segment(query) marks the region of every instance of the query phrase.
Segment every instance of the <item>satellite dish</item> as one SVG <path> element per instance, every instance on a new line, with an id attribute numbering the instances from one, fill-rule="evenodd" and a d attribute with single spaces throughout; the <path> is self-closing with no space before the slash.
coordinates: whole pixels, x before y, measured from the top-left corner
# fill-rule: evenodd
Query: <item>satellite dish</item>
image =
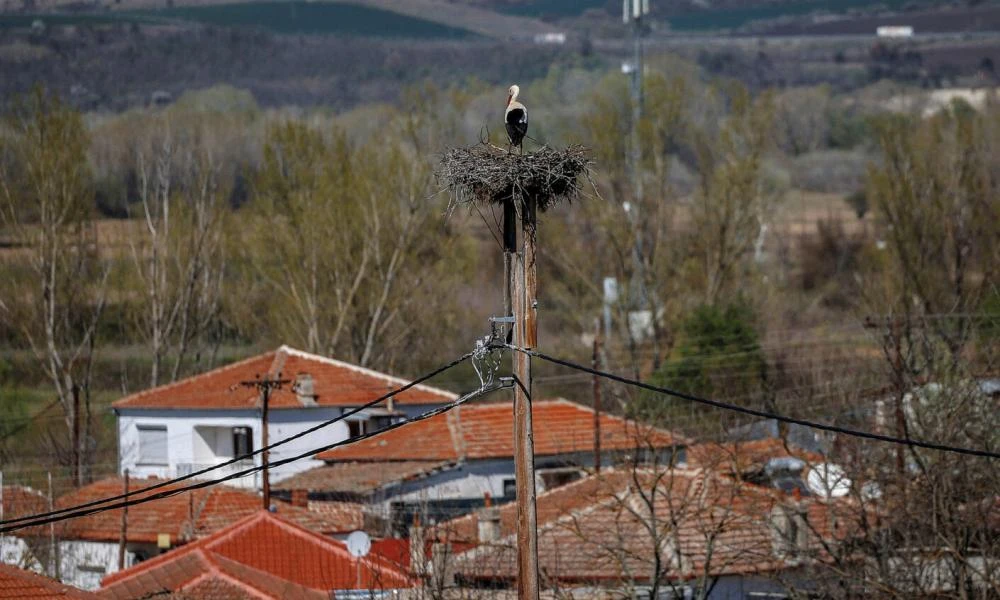
<path id="1" fill-rule="evenodd" d="M 815 466 L 807 473 L 806 484 L 810 491 L 816 495 L 828 498 L 834 498 L 846 496 L 851 488 L 851 481 L 846 475 L 843 468 L 831 463 L 823 463 Z"/>
<path id="2" fill-rule="evenodd" d="M 367 533 L 363 531 L 354 531 L 348 536 L 346 541 L 347 547 L 352 556 L 359 558 L 366 556 L 369 552 L 371 548 L 371 540 Z"/>

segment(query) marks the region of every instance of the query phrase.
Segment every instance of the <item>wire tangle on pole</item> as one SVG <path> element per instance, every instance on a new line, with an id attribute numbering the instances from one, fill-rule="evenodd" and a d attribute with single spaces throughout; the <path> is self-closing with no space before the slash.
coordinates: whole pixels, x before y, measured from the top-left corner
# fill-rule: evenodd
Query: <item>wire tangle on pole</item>
<path id="1" fill-rule="evenodd" d="M 591 368 L 565 359 L 554 357 L 538 351 L 507 344 L 508 348 L 548 362 L 628 385 L 721 409 L 798 425 L 814 429 L 866 439 L 940 451 L 996 459 L 1000 459 L 1000 453 L 991 451 L 943 444 L 913 439 L 896 437 L 853 429 L 797 418 L 762 410 L 741 406 L 727 402 L 705 398 L 659 386 L 649 384 L 636 380 Z"/>
<path id="2" fill-rule="evenodd" d="M 133 497 L 158 486 L 153 486 L 135 492 L 101 500 L 95 503 L 89 503 L 90 507 L 79 510 L 64 509 L 60 515 L 53 512 L 34 515 L 17 519 L 21 523 L 0 527 L 0 534 L 81 517 L 171 497 L 183 493 L 214 486 L 234 479 L 238 479 L 259 472 L 266 468 L 270 469 L 311 457 L 316 454 L 369 439 L 399 428 L 443 414 L 475 398 L 497 390 L 511 387 L 513 383 L 507 378 L 502 378 L 497 382 L 464 395 L 451 402 L 425 412 L 409 420 L 397 422 L 379 430 L 341 441 L 314 448 L 293 456 L 270 462 L 267 466 L 257 465 L 219 478 L 201 481 L 178 488 L 162 491 L 137 498 Z M 108 504 L 115 499 L 123 499 L 122 501 Z M 15 520 L 2 522 L 6 525 Z"/>
<path id="3" fill-rule="evenodd" d="M 475 352 L 469 352 L 456 359 L 389 392 L 365 404 L 345 411 L 340 415 L 253 451 L 233 458 L 224 462 L 195 471 L 194 472 L 126 493 L 39 514 L 0 521 L 0 533 L 7 531 L 6 526 L 17 523 L 69 513 L 115 501 L 125 499 L 199 477 L 213 471 L 244 461 L 327 427 L 400 394 L 454 367 L 472 357 Z M 272 461 L 271 466 L 277 464 Z"/>

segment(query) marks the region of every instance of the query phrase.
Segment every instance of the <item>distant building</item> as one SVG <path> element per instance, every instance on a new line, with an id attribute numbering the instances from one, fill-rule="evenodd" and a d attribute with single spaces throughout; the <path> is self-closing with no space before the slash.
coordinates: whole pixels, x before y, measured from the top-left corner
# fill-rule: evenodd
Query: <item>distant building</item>
<path id="1" fill-rule="evenodd" d="M 261 396 L 256 388 L 242 386 L 240 382 L 279 375 L 293 381 L 270 395 L 269 441 L 273 443 L 334 418 L 408 382 L 402 379 L 328 358 L 282 346 L 276 350 L 170 384 L 133 394 L 114 403 L 113 407 L 118 419 L 119 473 L 130 472 L 133 476 L 171 478 L 223 463 L 262 447 Z M 319 447 L 352 438 L 455 400 L 455 394 L 425 385 L 415 386 L 383 405 L 367 409 L 270 452 L 272 462 Z M 272 482 L 324 463 L 314 460 L 300 460 L 271 469 Z M 212 471 L 210 477 L 221 477 L 260 464 L 260 456 Z M 231 485 L 258 488 L 261 483 L 259 473 L 230 481 Z"/>
<path id="2" fill-rule="evenodd" d="M 536 34 L 533 39 L 535 44 L 565 44 L 567 38 L 566 33 L 560 32 L 547 32 L 549 33 Z"/>
<path id="3" fill-rule="evenodd" d="M 914 28 L 911 26 L 879 26 L 876 30 L 877 36 L 881 38 L 909 38 L 914 36 Z"/>

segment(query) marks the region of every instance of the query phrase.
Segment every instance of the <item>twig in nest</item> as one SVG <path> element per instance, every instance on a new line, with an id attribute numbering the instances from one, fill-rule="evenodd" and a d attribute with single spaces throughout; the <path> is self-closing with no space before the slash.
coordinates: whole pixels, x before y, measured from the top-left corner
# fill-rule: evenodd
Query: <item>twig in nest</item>
<path id="1" fill-rule="evenodd" d="M 438 181 L 451 192 L 453 204 L 477 203 L 482 204 L 501 204 L 512 198 L 518 208 L 525 199 L 533 198 L 542 213 L 563 200 L 570 202 L 580 196 L 580 175 L 590 180 L 590 164 L 589 152 L 585 147 L 577 145 L 560 150 L 544 147 L 533 153 L 522 155 L 512 153 L 484 141 L 472 147 L 452 149 L 445 154 L 437 173 Z"/>

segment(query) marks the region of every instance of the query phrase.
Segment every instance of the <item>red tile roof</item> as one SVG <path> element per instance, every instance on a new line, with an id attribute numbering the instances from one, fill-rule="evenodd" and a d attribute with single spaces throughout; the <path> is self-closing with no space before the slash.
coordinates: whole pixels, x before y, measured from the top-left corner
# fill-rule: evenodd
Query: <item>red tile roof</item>
<path id="1" fill-rule="evenodd" d="M 359 578 L 358 565 L 343 543 L 309 531 L 275 514 L 261 510 L 209 536 L 104 578 L 101 596 L 109 598 L 134 598 L 156 593 L 165 589 L 175 590 L 193 580 L 189 575 L 204 569 L 201 561 L 209 560 L 218 565 L 223 565 L 227 574 L 240 581 L 261 589 L 255 582 L 259 572 L 289 583 L 329 594 L 331 590 L 358 589 Z M 360 589 L 395 589 L 412 587 L 414 583 L 405 573 L 377 559 L 367 558 L 360 562 Z"/>
<path id="2" fill-rule="evenodd" d="M 312 589 L 230 560 L 219 554 L 198 549 L 166 565 L 145 571 L 118 584 L 103 589 L 98 592 L 99 597 L 120 600 L 165 595 L 170 598 L 178 599 L 241 600 L 248 598 L 300 598 L 318 600 L 328 600 L 329 594 L 323 591 Z"/>
<path id="3" fill-rule="evenodd" d="M 276 350 L 253 357 L 186 379 L 133 394 L 114 402 L 114 408 L 207 409 L 244 409 L 258 407 L 260 398 L 255 390 L 240 386 L 239 382 L 280 373 L 284 378 L 295 380 L 299 375 L 308 374 L 312 377 L 316 404 L 320 406 L 357 406 L 370 401 L 393 389 L 406 384 L 406 380 L 325 357 L 282 346 Z M 395 397 L 395 403 L 423 405 L 444 404 L 458 397 L 453 393 L 426 385 L 418 385 Z M 304 406 L 293 389 L 293 384 L 272 392 L 269 403 L 271 409 L 300 408 Z"/>
<path id="4" fill-rule="evenodd" d="M 622 580 L 631 572 L 640 582 L 650 575 L 654 540 L 649 527 L 655 531 L 671 563 L 663 577 L 682 580 L 706 574 L 713 576 L 767 572 L 797 565 L 775 551 L 775 531 L 771 525 L 772 510 L 790 500 L 779 492 L 743 483 L 704 469 L 677 468 L 666 471 L 612 472 L 577 482 L 538 497 L 538 547 L 540 571 L 549 582 L 596 582 Z M 511 521 L 514 508 L 501 507 L 501 538 L 455 556 L 456 571 L 466 580 L 512 580 L 516 575 L 516 542 Z M 810 545 L 817 547 L 815 535 L 824 533 L 830 505 L 815 499 L 802 500 L 810 526 Z M 467 517 L 438 526 L 437 535 L 470 536 L 474 531 L 475 517 Z M 638 490 L 654 500 L 656 520 L 647 516 L 650 510 Z"/>
<path id="5" fill-rule="evenodd" d="M 15 485 L 9 485 L 2 488 L 3 519 L 11 519 L 43 512 L 48 509 L 48 500 L 44 494 L 27 486 Z"/>
<path id="6" fill-rule="evenodd" d="M 536 521 L 540 525 L 554 520 L 570 512 L 587 506 L 599 498 L 605 498 L 626 488 L 630 475 L 628 470 L 604 469 L 599 475 L 586 477 L 541 493 L 536 497 Z M 474 512 L 438 524 L 428 529 L 425 535 L 429 540 L 451 543 L 478 543 L 478 532 L 479 512 Z M 515 502 L 509 502 L 495 507 L 500 519 L 501 536 L 513 535 L 516 531 L 517 507 Z"/>
<path id="7" fill-rule="evenodd" d="M 350 502 L 326 501 L 314 501 L 310 500 L 307 505 L 309 511 L 326 520 L 338 523 L 341 533 L 364 529 L 364 508 L 361 504 Z"/>
<path id="8" fill-rule="evenodd" d="M 272 485 L 273 490 L 298 490 L 366 494 L 390 485 L 417 478 L 431 472 L 455 464 L 447 461 L 414 461 L 386 461 L 374 465 L 370 462 L 340 462 L 311 469 L 282 480 Z"/>
<path id="9" fill-rule="evenodd" d="M 468 459 L 503 458 L 513 456 L 512 403 L 506 402 L 495 404 L 465 405 L 428 419 L 410 424 L 359 442 L 335 448 L 317 455 L 319 459 L 330 461 L 383 461 L 426 460 L 453 461 Z M 532 409 L 535 456 L 541 456 L 593 451 L 594 434 L 592 409 L 561 399 L 534 402 Z M 601 414 L 601 447 L 606 450 L 622 450 L 648 446 L 663 447 L 683 444 L 687 441 L 676 434 L 642 425 L 616 416 Z"/>
<path id="10" fill-rule="evenodd" d="M 8 565 L 0 564 L 0 599 L 6 600 L 23 599 L 97 599 L 96 595 L 58 582 L 43 576 Z"/>
<path id="11" fill-rule="evenodd" d="M 185 543 L 211 534 L 249 515 L 256 514 L 262 507 L 260 496 L 255 492 L 223 485 L 206 488 L 131 506 L 128 512 L 128 541 L 138 543 L 155 543 L 161 533 L 170 534 L 172 544 Z M 120 533 L 121 509 L 115 509 L 61 522 L 60 536 L 66 539 L 118 542 Z M 280 501 L 275 501 L 282 516 L 304 527 L 324 534 L 341 533 L 356 529 L 357 518 L 347 512 L 321 514 Z M 102 480 L 73 491 L 59 498 L 56 503 L 58 508 L 64 508 L 117 495 L 123 493 L 123 479 L 115 477 Z M 163 481 L 152 479 L 130 479 L 130 489 L 134 491 Z M 178 488 L 184 484 L 178 484 L 159 489 L 152 493 Z"/>

